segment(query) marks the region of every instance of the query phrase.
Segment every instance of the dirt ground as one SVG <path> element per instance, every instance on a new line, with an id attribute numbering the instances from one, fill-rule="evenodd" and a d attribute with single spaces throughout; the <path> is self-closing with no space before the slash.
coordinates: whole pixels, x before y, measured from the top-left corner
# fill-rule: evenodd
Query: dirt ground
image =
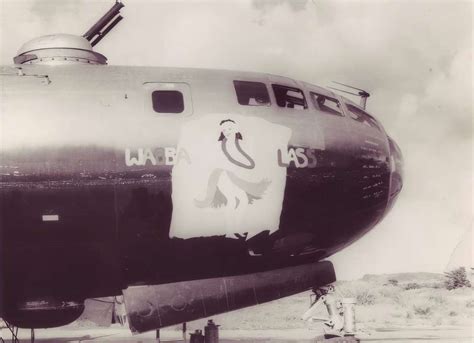
<path id="1" fill-rule="evenodd" d="M 418 327 L 406 328 L 378 329 L 356 335 L 362 342 L 407 342 L 472 342 L 473 336 L 470 326 L 445 326 L 434 328 Z M 96 328 L 92 329 L 67 326 L 61 328 L 45 330 L 36 330 L 35 334 L 36 338 L 35 342 L 49 343 L 70 342 L 156 342 L 156 332 L 151 332 L 133 336 L 128 329 L 115 324 L 109 328 Z M 314 339 L 320 336 L 322 331 L 314 329 L 292 329 L 280 330 L 272 329 L 270 330 L 220 330 L 219 334 L 221 343 L 229 342 L 240 342 L 244 343 L 251 342 L 318 342 Z M 168 329 L 160 332 L 161 342 L 183 342 L 182 332 Z M 20 330 L 19 337 L 22 342 L 28 341 L 30 334 L 29 330 Z M 4 339 L 9 339 L 8 335 L 4 331 Z M 189 333 L 186 338 L 189 342 Z"/>

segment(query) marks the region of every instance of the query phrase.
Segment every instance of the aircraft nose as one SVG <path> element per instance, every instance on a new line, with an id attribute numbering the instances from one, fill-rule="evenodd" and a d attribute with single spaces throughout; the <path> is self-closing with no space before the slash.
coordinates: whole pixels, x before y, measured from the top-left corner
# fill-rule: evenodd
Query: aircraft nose
<path id="1" fill-rule="evenodd" d="M 390 198 L 392 199 L 396 197 L 402 189 L 403 183 L 404 172 L 403 167 L 404 163 L 403 160 L 403 156 L 399 147 L 393 139 L 389 138 L 390 152 L 390 163 L 391 177 Z"/>

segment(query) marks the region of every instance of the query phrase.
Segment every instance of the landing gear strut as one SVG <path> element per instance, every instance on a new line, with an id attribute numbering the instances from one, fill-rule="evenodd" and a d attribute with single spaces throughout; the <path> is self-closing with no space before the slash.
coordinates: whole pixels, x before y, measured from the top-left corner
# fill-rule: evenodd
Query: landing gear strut
<path id="1" fill-rule="evenodd" d="M 4 320 L 0 319 L 0 321 L 3 321 L 5 327 L 10 331 L 11 335 L 11 343 L 19 343 L 20 341 L 18 337 L 18 332 L 19 328 L 15 326 Z M 31 328 L 30 335 L 30 342 L 33 343 L 35 342 L 35 332 L 34 328 Z M 3 336 L 2 328 L 3 324 L 0 324 L 0 343 L 5 343 L 6 341 Z"/>
<path id="2" fill-rule="evenodd" d="M 355 334 L 355 312 L 354 310 L 355 300 L 351 298 L 345 298 L 338 300 L 335 295 L 335 288 L 331 285 L 318 288 L 313 288 L 313 293 L 311 297 L 311 307 L 303 314 L 302 319 L 305 320 L 316 320 L 323 321 L 325 336 L 326 338 L 337 337 L 353 337 Z M 315 314 L 322 305 L 326 307 L 329 317 L 316 317 Z"/>
<path id="3" fill-rule="evenodd" d="M 6 328 L 10 331 L 11 335 L 11 342 L 14 343 L 18 343 L 20 342 L 18 338 L 18 330 L 19 328 L 14 326 L 7 322 L 8 321 L 3 320 L 4 323 Z M 3 337 L 3 333 L 1 331 L 0 334 L 0 342 L 4 343 L 5 341 Z"/>

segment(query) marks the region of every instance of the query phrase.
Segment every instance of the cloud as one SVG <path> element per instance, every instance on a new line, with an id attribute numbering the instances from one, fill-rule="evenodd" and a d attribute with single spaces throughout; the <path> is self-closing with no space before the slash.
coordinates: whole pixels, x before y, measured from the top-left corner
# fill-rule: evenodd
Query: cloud
<path id="1" fill-rule="evenodd" d="M 252 4 L 256 9 L 261 11 L 265 13 L 276 7 L 284 5 L 288 6 L 291 10 L 296 11 L 301 11 L 305 10 L 309 0 L 252 0 Z"/>
<path id="2" fill-rule="evenodd" d="M 381 84 L 372 99 L 371 108 L 375 113 L 380 113 L 387 130 L 401 146 L 405 159 L 405 185 L 399 201 L 388 217 L 373 231 L 358 243 L 334 258 L 335 263 L 345 277 L 357 277 L 366 271 L 346 268 L 345 260 L 358 261 L 360 265 L 370 265 L 373 272 L 380 273 L 391 271 L 442 271 L 448 262 L 452 251 L 461 238 L 463 232 L 472 225 L 472 88 L 471 82 L 472 54 L 469 33 L 467 24 L 466 31 L 452 42 L 452 46 L 418 50 L 417 62 L 407 65 L 404 70 L 400 65 L 395 69 L 400 75 L 397 81 L 395 72 L 390 78 L 389 86 Z M 432 68 L 423 74 L 419 72 L 420 60 L 429 60 Z M 445 38 L 453 34 L 453 26 L 443 26 Z M 418 85 L 411 79 L 404 88 L 403 79 L 417 78 Z M 396 248 L 393 253 L 386 249 L 387 244 Z M 423 44 L 430 47 L 437 38 Z M 373 256 L 377 256 L 377 263 L 373 263 Z"/>
<path id="3" fill-rule="evenodd" d="M 59 7 L 57 1 L 51 0 L 35 0 L 31 6 L 31 14 L 36 17 L 41 21 L 43 25 L 48 24 L 52 21 L 60 20 L 60 16 L 68 16 L 75 13 L 79 12 L 87 7 L 87 3 L 83 0 L 63 0 Z"/>

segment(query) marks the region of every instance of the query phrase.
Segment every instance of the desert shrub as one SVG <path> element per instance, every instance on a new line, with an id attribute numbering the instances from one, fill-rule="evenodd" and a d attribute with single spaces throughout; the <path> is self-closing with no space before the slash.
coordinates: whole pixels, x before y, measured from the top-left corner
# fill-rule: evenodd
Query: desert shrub
<path id="1" fill-rule="evenodd" d="M 452 317 L 457 316 L 457 312 L 453 311 L 450 311 L 449 313 L 449 317 L 450 316 Z"/>
<path id="2" fill-rule="evenodd" d="M 346 298 L 355 298 L 358 305 L 373 305 L 376 301 L 376 297 L 374 293 L 373 287 L 366 282 L 356 282 L 349 284 L 343 284 L 339 285 L 336 289 L 339 296 Z"/>
<path id="3" fill-rule="evenodd" d="M 474 308 L 474 300 L 470 299 L 472 300 L 467 301 L 466 306 L 468 308 Z"/>
<path id="4" fill-rule="evenodd" d="M 421 287 L 418 283 L 412 282 L 414 283 L 409 283 L 404 286 L 404 289 L 407 290 L 416 289 L 420 289 Z"/>
<path id="5" fill-rule="evenodd" d="M 398 286 L 398 282 L 399 284 L 398 280 L 394 279 L 389 279 L 388 281 L 388 285 L 389 284 L 393 286 Z"/>
<path id="6" fill-rule="evenodd" d="M 413 308 L 415 314 L 418 315 L 427 316 L 431 314 L 432 312 L 432 310 L 430 306 L 424 305 L 414 305 Z"/>
<path id="7" fill-rule="evenodd" d="M 445 275 L 446 279 L 445 280 L 445 287 L 449 290 L 450 290 L 463 287 L 471 287 L 471 284 L 467 277 L 466 270 L 464 267 L 460 267 L 449 272 L 446 272 Z"/>
<path id="8" fill-rule="evenodd" d="M 386 299 L 390 300 L 396 303 L 400 303 L 401 299 L 400 300 L 401 294 L 401 289 L 397 287 L 382 287 L 377 290 L 379 294 L 382 299 L 380 300 Z"/>
<path id="9" fill-rule="evenodd" d="M 438 305 L 442 305 L 446 303 L 446 300 L 443 296 L 439 294 L 433 294 L 435 295 L 430 295 L 428 299 L 432 302 Z"/>
<path id="10" fill-rule="evenodd" d="M 373 305 L 375 302 L 375 296 L 371 291 L 366 289 L 362 289 L 356 293 L 356 296 L 357 304 L 364 305 Z"/>

